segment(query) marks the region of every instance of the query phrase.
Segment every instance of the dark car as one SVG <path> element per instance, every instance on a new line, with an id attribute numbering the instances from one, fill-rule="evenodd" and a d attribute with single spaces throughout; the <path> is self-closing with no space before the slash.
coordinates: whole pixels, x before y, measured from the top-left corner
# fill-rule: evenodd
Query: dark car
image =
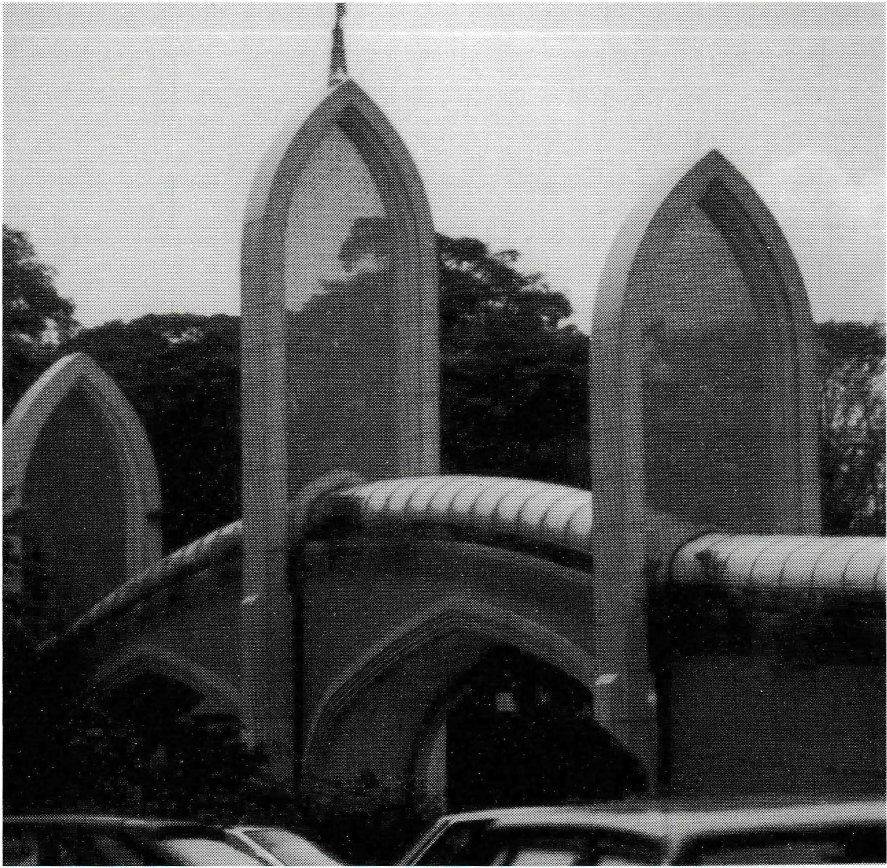
<path id="1" fill-rule="evenodd" d="M 262 865 L 262 861 L 230 845 L 223 829 L 212 826 L 188 822 L 84 815 L 4 816 L 3 827 L 3 865 L 71 865 L 78 866 L 109 865 L 124 866 L 147 865 L 159 866 L 168 865 Z"/>
<path id="2" fill-rule="evenodd" d="M 543 807 L 488 810 L 448 816 L 439 820 L 400 863 L 419 865 L 515 865 L 748 864 L 885 863 L 885 804 L 882 800 L 759 808 L 700 810 L 657 805 L 630 807 L 622 805 L 609 809 L 570 807 Z"/>

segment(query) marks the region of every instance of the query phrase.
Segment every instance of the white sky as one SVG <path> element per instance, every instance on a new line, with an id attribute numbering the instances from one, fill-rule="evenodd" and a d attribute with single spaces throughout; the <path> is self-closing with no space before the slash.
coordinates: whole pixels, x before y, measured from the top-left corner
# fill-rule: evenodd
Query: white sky
<path id="1" fill-rule="evenodd" d="M 352 4 L 344 20 L 350 73 L 385 111 L 407 144 L 424 178 L 437 229 L 521 251 L 523 267 L 544 272 L 553 287 L 568 294 L 585 323 L 609 244 L 649 179 L 718 147 L 756 187 L 782 225 L 800 264 L 816 319 L 884 317 L 884 12 L 882 4 L 580 4 Z M 4 223 L 28 232 L 43 260 L 57 267 L 59 290 L 76 301 L 78 318 L 87 325 L 167 311 L 238 312 L 241 221 L 254 170 L 286 124 L 294 130 L 324 95 L 333 7 L 328 5 L 42 4 L 4 4 Z"/>

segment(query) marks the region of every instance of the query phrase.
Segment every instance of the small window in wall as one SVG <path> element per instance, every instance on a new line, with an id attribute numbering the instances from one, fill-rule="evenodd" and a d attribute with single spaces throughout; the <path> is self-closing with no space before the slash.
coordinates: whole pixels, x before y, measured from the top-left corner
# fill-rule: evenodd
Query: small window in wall
<path id="1" fill-rule="evenodd" d="M 500 691 L 495 694 L 495 708 L 498 713 L 509 713 L 514 714 L 518 713 L 518 707 L 516 698 L 512 691 Z"/>

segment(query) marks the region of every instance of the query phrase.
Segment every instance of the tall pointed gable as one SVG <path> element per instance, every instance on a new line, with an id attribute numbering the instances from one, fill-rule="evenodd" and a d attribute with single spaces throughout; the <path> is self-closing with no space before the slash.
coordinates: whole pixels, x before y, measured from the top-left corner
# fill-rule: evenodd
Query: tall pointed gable
<path id="1" fill-rule="evenodd" d="M 14 539 L 22 560 L 19 581 L 26 627 L 40 638 L 66 625 L 123 582 L 156 563 L 161 555 L 159 479 L 153 453 L 142 423 L 116 384 L 85 354 L 75 353 L 58 360 L 25 392 L 4 426 L 4 491 L 5 535 Z"/>
<path id="2" fill-rule="evenodd" d="M 244 408 L 246 416 L 253 396 L 261 396 L 257 409 L 267 432 L 284 424 L 284 393 L 288 391 L 282 364 L 273 371 L 262 364 L 251 370 L 256 354 L 280 352 L 285 342 L 284 310 L 296 303 L 292 296 L 306 297 L 306 288 L 295 285 L 305 273 L 303 260 L 318 260 L 323 228 L 348 221 L 346 197 L 360 188 L 377 200 L 378 215 L 369 214 L 352 221 L 357 231 L 375 232 L 384 221 L 391 272 L 386 301 L 396 340 L 382 351 L 391 355 L 392 373 L 404 388 L 391 400 L 402 403 L 394 448 L 400 455 L 381 465 L 379 474 L 372 467 L 329 459 L 329 466 L 317 470 L 346 469 L 372 476 L 432 473 L 438 468 L 438 392 L 437 307 L 438 303 L 436 239 L 424 187 L 405 144 L 375 102 L 354 81 L 348 80 L 333 89 L 294 135 L 281 137 L 260 166 L 247 209 L 242 248 L 242 298 L 244 317 Z M 324 221 L 323 215 L 306 213 L 323 193 L 323 187 L 350 158 L 358 167 L 348 175 L 351 190 L 329 191 L 329 207 L 337 200 L 335 220 Z M 299 203 L 299 180 L 312 185 Z M 276 395 L 276 417 L 269 418 L 271 397 Z M 338 164 L 333 168 L 321 165 L 327 154 Z M 301 477 L 305 484 L 313 478 L 310 471 Z"/>
<path id="3" fill-rule="evenodd" d="M 683 543 L 715 528 L 729 533 L 790 535 L 819 532 L 813 325 L 801 275 L 782 232 L 754 189 L 718 151 L 712 151 L 696 162 L 652 183 L 613 243 L 600 280 L 590 342 L 590 416 L 592 485 L 595 508 L 593 529 L 595 654 L 602 671 L 611 673 L 616 695 L 641 698 L 653 689 L 646 631 L 636 629 L 647 618 L 649 576 Z M 642 756 L 643 745 L 655 744 L 655 723 L 643 702 L 625 700 L 617 736 Z"/>
<path id="4" fill-rule="evenodd" d="M 816 533 L 820 527 L 814 334 L 808 299 L 800 271 L 780 227 L 754 188 L 720 152 L 712 150 L 676 179 L 670 179 L 637 207 L 613 244 L 601 278 L 592 333 L 592 420 L 598 439 L 593 454 L 598 479 L 620 478 L 625 486 L 624 498 L 637 500 L 636 519 L 646 511 L 679 514 L 693 523 L 753 532 Z M 624 455 L 622 472 L 612 474 L 616 450 L 601 447 L 617 441 L 635 456 Z M 653 412 L 657 396 L 669 392 L 674 400 Z M 604 484 L 601 497 L 617 488 Z"/>
<path id="5" fill-rule="evenodd" d="M 293 650 L 285 624 L 291 603 L 287 583 L 287 503 L 321 478 L 344 471 L 368 479 L 433 474 L 439 469 L 439 389 L 437 245 L 428 200 L 409 151 L 380 108 L 347 74 L 340 6 L 334 31 L 328 94 L 302 125 L 289 127 L 271 148 L 258 171 L 246 212 L 242 246 L 242 345 L 244 598 L 263 601 L 245 612 L 245 636 L 256 635 L 256 644 L 245 649 L 244 678 L 261 693 L 264 674 Z M 292 690 L 292 677 L 281 670 L 281 684 L 254 698 L 255 720 L 249 727 L 256 739 L 293 743 L 281 730 L 292 726 L 292 713 L 280 704 L 280 696 Z"/>

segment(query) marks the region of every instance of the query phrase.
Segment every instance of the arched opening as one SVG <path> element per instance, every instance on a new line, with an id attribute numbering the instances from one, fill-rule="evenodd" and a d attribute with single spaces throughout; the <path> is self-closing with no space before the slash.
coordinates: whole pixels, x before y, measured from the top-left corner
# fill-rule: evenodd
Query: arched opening
<path id="1" fill-rule="evenodd" d="M 304 793 L 319 826 L 344 836 L 338 847 L 345 854 L 353 841 L 380 847 L 373 857 L 388 862 L 428 821 L 447 811 L 491 804 L 505 805 L 608 799 L 645 789 L 645 776 L 641 763 L 595 720 L 592 695 L 595 672 L 593 661 L 582 649 L 538 623 L 481 601 L 454 601 L 409 623 L 388 642 L 361 657 L 327 692 L 313 721 L 306 750 L 303 780 Z"/>
<path id="2" fill-rule="evenodd" d="M 421 761 L 425 787 L 445 793 L 445 809 L 451 811 L 518 805 L 584 803 L 616 799 L 645 790 L 645 775 L 640 762 L 594 719 L 592 694 L 587 687 L 555 666 L 508 645 L 494 645 L 484 652 L 475 664 L 468 668 L 446 693 L 427 739 L 427 754 Z"/>
<path id="3" fill-rule="evenodd" d="M 422 183 L 406 147 L 378 107 L 354 82 L 348 81 L 335 88 L 293 135 L 283 136 L 269 152 L 257 176 L 247 210 L 242 261 L 245 371 L 266 381 L 267 388 L 244 390 L 245 419 L 259 413 L 267 424 L 279 425 L 283 441 L 262 448 L 283 450 L 289 495 L 327 472 L 345 468 L 370 478 L 434 472 L 437 468 L 437 252 L 430 211 Z M 269 353 L 267 338 L 272 332 L 287 351 Z M 270 453 L 255 460 L 274 461 Z"/>
<path id="4" fill-rule="evenodd" d="M 811 315 L 803 280 L 788 244 L 774 217 L 748 181 L 718 151 L 711 151 L 665 190 L 642 201 L 626 222 L 610 251 L 597 298 L 591 343 L 592 429 L 596 507 L 603 518 L 628 507 L 630 518 L 644 520 L 648 513 L 665 514 L 698 527 L 713 526 L 739 532 L 811 533 L 819 530 L 815 345 Z"/>

